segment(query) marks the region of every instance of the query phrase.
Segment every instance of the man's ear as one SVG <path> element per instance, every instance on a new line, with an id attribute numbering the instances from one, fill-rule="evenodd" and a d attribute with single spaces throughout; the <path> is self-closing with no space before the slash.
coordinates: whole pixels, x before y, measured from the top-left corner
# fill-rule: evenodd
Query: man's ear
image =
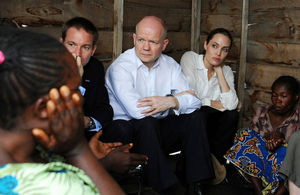
<path id="1" fill-rule="evenodd" d="M 94 45 L 93 47 L 91 56 L 93 56 L 97 48 L 97 45 Z"/>
<path id="2" fill-rule="evenodd" d="M 59 38 L 59 40 L 62 44 L 63 43 L 63 39 L 61 38 Z"/>
<path id="3" fill-rule="evenodd" d="M 48 117 L 47 108 L 47 104 L 48 100 L 45 96 L 40 98 L 39 98 L 34 105 L 34 113 L 40 118 L 44 119 Z"/>
<path id="4" fill-rule="evenodd" d="M 133 33 L 133 40 L 135 46 L 136 40 L 136 35 L 137 34 Z"/>
<path id="5" fill-rule="evenodd" d="M 169 42 L 168 38 L 167 40 L 166 38 L 163 42 L 163 46 L 162 51 L 164 51 L 166 47 Z"/>

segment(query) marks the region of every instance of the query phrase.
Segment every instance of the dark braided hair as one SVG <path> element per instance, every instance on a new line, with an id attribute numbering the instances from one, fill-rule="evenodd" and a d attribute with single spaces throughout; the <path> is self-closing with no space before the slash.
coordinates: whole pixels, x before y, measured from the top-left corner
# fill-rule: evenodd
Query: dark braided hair
<path id="1" fill-rule="evenodd" d="M 16 118 L 24 113 L 25 109 L 32 104 L 39 98 L 48 93 L 51 88 L 58 88 L 67 81 L 64 80 L 66 72 L 70 74 L 70 68 L 62 56 L 67 50 L 58 40 L 46 35 L 23 30 L 8 28 L 0 28 L 0 51 L 2 51 L 6 59 L 0 65 L 0 127 L 6 129 L 10 129 L 15 126 Z"/>

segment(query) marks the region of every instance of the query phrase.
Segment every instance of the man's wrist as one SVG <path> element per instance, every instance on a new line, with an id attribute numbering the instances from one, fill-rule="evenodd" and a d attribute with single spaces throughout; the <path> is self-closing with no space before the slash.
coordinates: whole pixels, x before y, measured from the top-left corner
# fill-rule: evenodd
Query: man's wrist
<path id="1" fill-rule="evenodd" d="M 89 130 L 93 129 L 97 128 L 96 127 L 95 123 L 91 117 L 87 117 L 89 118 L 89 122 L 85 125 L 85 129 Z"/>

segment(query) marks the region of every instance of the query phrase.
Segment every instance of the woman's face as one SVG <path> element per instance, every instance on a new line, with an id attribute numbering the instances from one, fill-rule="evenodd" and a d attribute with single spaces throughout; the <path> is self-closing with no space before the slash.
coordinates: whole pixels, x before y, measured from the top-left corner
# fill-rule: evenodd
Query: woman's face
<path id="1" fill-rule="evenodd" d="M 278 114 L 285 114 L 292 110 L 298 98 L 298 95 L 293 94 L 292 90 L 288 89 L 288 86 L 285 84 L 278 84 L 274 86 L 272 90 L 272 94 L 271 99 L 273 104 L 274 112 Z"/>
<path id="2" fill-rule="evenodd" d="M 215 34 L 214 36 L 207 44 L 206 40 L 204 44 L 204 50 L 205 48 L 206 52 L 204 60 L 204 64 L 207 66 L 218 66 L 223 65 L 227 56 L 229 52 L 231 42 L 229 38 L 227 36 L 220 34 Z"/>

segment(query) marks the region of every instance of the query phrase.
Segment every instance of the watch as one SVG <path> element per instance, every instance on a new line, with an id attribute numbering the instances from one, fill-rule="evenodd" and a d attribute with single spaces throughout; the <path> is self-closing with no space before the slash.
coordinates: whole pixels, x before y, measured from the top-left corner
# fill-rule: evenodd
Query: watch
<path id="1" fill-rule="evenodd" d="M 174 95 L 172 94 L 167 94 L 166 97 L 174 97 Z"/>
<path id="2" fill-rule="evenodd" d="M 90 120 L 88 129 L 90 130 L 95 128 L 94 125 L 93 119 L 90 117 L 89 116 Z"/>

